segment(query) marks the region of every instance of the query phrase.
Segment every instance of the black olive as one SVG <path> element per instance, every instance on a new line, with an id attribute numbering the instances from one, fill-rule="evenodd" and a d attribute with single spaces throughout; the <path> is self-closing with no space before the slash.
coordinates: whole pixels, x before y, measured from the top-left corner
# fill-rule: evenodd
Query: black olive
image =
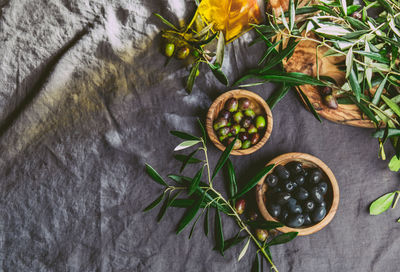
<path id="1" fill-rule="evenodd" d="M 318 203 L 318 207 L 325 207 L 326 209 L 327 205 L 325 201 L 320 202 L 322 203 Z"/>
<path id="2" fill-rule="evenodd" d="M 310 212 L 314 210 L 316 205 L 313 201 L 309 200 L 308 200 L 304 202 L 303 205 L 303 210 L 306 212 Z"/>
<path id="3" fill-rule="evenodd" d="M 311 225 L 312 223 L 311 217 L 310 217 L 309 213 L 303 213 L 304 219 L 304 225 L 307 226 Z"/>
<path id="4" fill-rule="evenodd" d="M 291 194 L 287 192 L 281 192 L 276 195 L 276 203 L 280 205 L 282 205 L 286 204 L 291 197 Z"/>
<path id="5" fill-rule="evenodd" d="M 288 170 L 282 165 L 277 165 L 274 170 L 276 175 L 280 178 L 285 180 L 289 178 L 290 176 L 290 174 Z"/>
<path id="6" fill-rule="evenodd" d="M 228 120 L 220 117 L 220 118 L 217 119 L 214 123 L 213 127 L 215 131 L 219 130 L 219 129 L 228 125 Z"/>
<path id="7" fill-rule="evenodd" d="M 232 115 L 230 111 L 229 113 L 229 111 L 224 109 L 225 110 L 223 110 L 219 113 L 219 117 L 225 119 L 229 119 L 231 116 Z"/>
<path id="8" fill-rule="evenodd" d="M 318 91 L 320 92 L 321 96 L 325 96 L 333 94 L 332 93 L 332 88 L 328 86 L 326 86 L 322 88 Z"/>
<path id="9" fill-rule="evenodd" d="M 301 186 L 305 183 L 305 177 L 303 175 L 299 175 L 295 177 L 293 181 L 298 185 Z"/>
<path id="10" fill-rule="evenodd" d="M 239 100 L 239 109 L 242 110 L 247 110 L 249 108 L 250 104 L 250 100 L 247 98 L 242 98 L 240 99 Z"/>
<path id="11" fill-rule="evenodd" d="M 249 140 L 249 136 L 251 136 L 246 132 L 240 132 L 239 135 L 239 139 L 243 142 L 247 140 Z"/>
<path id="12" fill-rule="evenodd" d="M 242 127 L 247 129 L 248 128 L 249 128 L 252 123 L 252 119 L 251 118 L 246 116 L 246 117 L 243 118 L 241 122 L 241 125 Z"/>
<path id="13" fill-rule="evenodd" d="M 284 222 L 286 221 L 289 215 L 289 214 L 288 210 L 284 209 L 282 209 L 279 217 L 279 221 Z"/>
<path id="14" fill-rule="evenodd" d="M 312 169 L 309 175 L 309 182 L 315 184 L 319 183 L 322 179 L 322 174 L 321 170 L 317 169 L 313 169 L 313 171 Z"/>
<path id="15" fill-rule="evenodd" d="M 295 202 L 293 203 L 295 204 L 290 203 L 287 205 L 289 213 L 294 214 L 299 214 L 303 212 L 303 211 L 300 205 Z"/>
<path id="16" fill-rule="evenodd" d="M 272 187 L 274 188 L 270 187 L 268 188 L 268 192 L 272 194 L 276 194 L 281 192 L 283 191 L 282 188 L 275 186 L 277 187 Z"/>
<path id="17" fill-rule="evenodd" d="M 315 223 L 319 222 L 325 218 L 326 214 L 326 208 L 324 207 L 318 207 L 312 212 L 311 217 L 312 221 Z"/>
<path id="18" fill-rule="evenodd" d="M 302 187 L 300 187 L 296 190 L 295 194 L 295 198 L 298 200 L 304 200 L 308 198 L 309 196 L 309 194 L 307 190 Z"/>
<path id="19" fill-rule="evenodd" d="M 297 205 L 297 200 L 291 197 L 292 198 L 288 199 L 287 204 L 288 207 L 292 207 L 296 205 Z"/>
<path id="20" fill-rule="evenodd" d="M 258 133 L 254 133 L 250 135 L 250 140 L 252 145 L 255 145 L 260 139 L 260 134 Z"/>
<path id="21" fill-rule="evenodd" d="M 286 167 L 290 172 L 293 175 L 295 175 L 303 173 L 303 167 L 301 162 L 296 161 L 292 161 L 286 165 Z"/>
<path id="22" fill-rule="evenodd" d="M 270 203 L 267 205 L 267 209 L 271 216 L 275 217 L 276 219 L 280 214 L 281 210 L 281 206 L 276 204 Z"/>
<path id="23" fill-rule="evenodd" d="M 285 191 L 290 192 L 294 191 L 296 187 L 296 184 L 289 180 L 284 180 L 282 186 L 282 187 Z"/>
<path id="24" fill-rule="evenodd" d="M 325 182 L 320 182 L 318 185 L 318 187 L 322 195 L 325 195 L 327 193 L 328 189 L 328 184 Z"/>
<path id="25" fill-rule="evenodd" d="M 302 226 L 303 225 L 305 220 L 303 215 L 302 214 L 299 214 L 295 215 L 291 215 L 287 218 L 286 223 L 286 225 L 293 228 L 297 228 Z"/>
<path id="26" fill-rule="evenodd" d="M 269 187 L 273 187 L 277 185 L 278 184 L 278 180 L 277 176 L 273 174 L 269 174 L 266 178 L 266 182 Z"/>
<path id="27" fill-rule="evenodd" d="M 238 102 L 235 98 L 231 98 L 227 100 L 225 104 L 225 109 L 232 113 L 237 111 L 238 107 Z"/>
<path id="28" fill-rule="evenodd" d="M 323 195 L 321 193 L 318 187 L 315 187 L 311 188 L 310 192 L 310 196 L 315 202 L 320 203 L 324 201 Z"/>

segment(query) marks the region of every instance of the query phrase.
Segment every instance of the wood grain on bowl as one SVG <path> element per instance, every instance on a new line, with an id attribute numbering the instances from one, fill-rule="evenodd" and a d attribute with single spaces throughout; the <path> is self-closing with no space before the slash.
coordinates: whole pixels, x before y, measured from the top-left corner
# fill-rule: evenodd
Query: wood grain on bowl
<path id="1" fill-rule="evenodd" d="M 267 165 L 275 164 L 275 165 L 285 165 L 292 161 L 298 161 L 302 162 L 304 168 L 313 168 L 317 167 L 323 171 L 324 179 L 328 184 L 328 192 L 326 198 L 328 206 L 327 213 L 324 219 L 320 222 L 312 226 L 299 228 L 292 228 L 285 226 L 277 229 L 280 231 L 285 233 L 294 231 L 299 233 L 298 235 L 302 236 L 312 234 L 322 229 L 330 223 L 334 216 L 338 208 L 339 202 L 339 189 L 337 181 L 333 173 L 327 165 L 319 159 L 311 155 L 304 153 L 288 153 L 277 157 L 270 161 Z M 270 215 L 266 207 L 266 202 L 267 201 L 265 194 L 268 188 L 264 181 L 266 180 L 264 176 L 257 185 L 256 188 L 256 199 L 259 210 L 262 216 L 269 221 L 278 221 Z"/>
<path id="2" fill-rule="evenodd" d="M 238 89 L 227 92 L 219 96 L 213 103 L 209 109 L 206 120 L 206 129 L 209 136 L 211 140 L 217 148 L 223 151 L 226 147 L 220 142 L 216 133 L 213 128 L 214 121 L 218 116 L 220 112 L 224 107 L 226 101 L 232 97 L 237 99 L 244 98 L 248 98 L 250 101 L 250 106 L 257 115 L 264 115 L 266 120 L 266 126 L 265 131 L 263 136 L 262 134 L 259 142 L 253 146 L 247 149 L 232 150 L 231 155 L 247 155 L 252 153 L 256 151 L 262 147 L 266 143 L 270 136 L 272 131 L 273 125 L 273 120 L 271 111 L 269 107 L 263 98 L 256 94 L 252 92 L 246 90 Z"/>

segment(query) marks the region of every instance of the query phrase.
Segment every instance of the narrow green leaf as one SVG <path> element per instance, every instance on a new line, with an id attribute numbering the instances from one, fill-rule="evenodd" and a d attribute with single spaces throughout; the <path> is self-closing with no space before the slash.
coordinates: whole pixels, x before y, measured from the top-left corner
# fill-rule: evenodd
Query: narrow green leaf
<path id="1" fill-rule="evenodd" d="M 303 85 L 307 84 L 319 86 L 325 86 L 327 85 L 323 82 L 308 75 L 302 73 L 292 72 L 289 73 L 287 72 L 272 69 L 270 70 L 262 72 L 264 73 L 259 73 L 251 75 L 247 78 L 243 77 L 234 84 L 236 84 L 248 78 L 253 77 L 265 80 L 265 81 L 269 81 L 279 83 L 285 83 L 288 85 Z"/>
<path id="2" fill-rule="evenodd" d="M 234 237 L 224 241 L 224 251 L 226 251 L 230 248 L 240 243 L 245 239 L 249 237 L 247 236 L 240 236 L 239 237 L 240 233 L 239 231 Z"/>
<path id="3" fill-rule="evenodd" d="M 187 177 L 186 177 L 179 175 L 170 174 L 170 175 L 166 176 L 171 179 L 177 183 L 181 185 L 183 185 L 185 183 L 191 182 L 191 178 Z"/>
<path id="4" fill-rule="evenodd" d="M 250 242 L 250 238 L 249 237 L 245 245 L 241 251 L 238 257 L 238 261 L 239 261 L 243 258 L 247 251 L 249 247 Z"/>
<path id="5" fill-rule="evenodd" d="M 353 52 L 356 54 L 358 54 L 364 56 L 377 61 L 383 63 L 390 63 L 390 60 L 388 58 L 384 57 L 378 53 L 373 52 L 359 51 L 357 50 Z"/>
<path id="6" fill-rule="evenodd" d="M 188 239 L 190 240 L 194 231 L 196 225 L 202 214 L 200 214 L 196 219 L 192 226 L 191 230 L 190 231 Z"/>
<path id="7" fill-rule="evenodd" d="M 392 101 L 387 97 L 383 95 L 381 95 L 381 97 L 386 104 L 391 108 L 396 115 L 400 117 L 400 108 L 397 104 Z"/>
<path id="8" fill-rule="evenodd" d="M 300 95 L 305 102 L 308 108 L 313 115 L 318 121 L 322 123 L 322 121 L 319 115 L 310 101 L 307 96 L 301 89 L 302 88 L 298 88 Z"/>
<path id="9" fill-rule="evenodd" d="M 397 41 L 393 39 L 383 36 L 380 36 L 378 37 L 389 43 L 392 45 L 399 47 L 400 47 L 400 42 Z"/>
<path id="10" fill-rule="evenodd" d="M 237 188 L 236 175 L 234 169 L 234 167 L 230 159 L 228 159 L 227 162 L 227 166 L 229 178 L 229 198 L 231 198 L 234 206 L 235 200 L 234 198 L 233 200 L 234 194 L 235 196 L 237 192 Z"/>
<path id="11" fill-rule="evenodd" d="M 195 158 L 189 158 L 189 155 L 177 154 L 176 153 L 173 157 L 177 160 L 183 163 L 187 161 L 188 164 L 194 164 L 202 162 L 202 160 Z"/>
<path id="12" fill-rule="evenodd" d="M 211 209 L 207 208 L 204 220 L 204 227 L 203 225 L 205 235 L 208 236 L 209 230 L 209 210 Z"/>
<path id="13" fill-rule="evenodd" d="M 219 66 L 216 66 L 208 62 L 209 67 L 210 67 L 213 74 L 221 83 L 227 86 L 229 83 L 227 78 L 225 74 L 224 74 Z"/>
<path id="14" fill-rule="evenodd" d="M 380 84 L 375 93 L 373 98 L 372 103 L 376 105 L 379 103 L 380 99 L 381 96 L 384 88 L 388 79 L 388 75 L 386 75 L 386 76 Z"/>
<path id="15" fill-rule="evenodd" d="M 350 5 L 349 7 L 348 5 L 347 11 L 347 15 L 350 15 L 357 11 L 357 10 L 361 8 L 361 6 L 359 5 Z"/>
<path id="16" fill-rule="evenodd" d="M 170 204 L 171 207 L 186 208 L 193 206 L 195 200 L 191 199 L 174 199 Z M 205 206 L 204 204 L 203 208 Z"/>
<path id="17" fill-rule="evenodd" d="M 392 204 L 396 194 L 396 192 L 391 192 L 393 193 L 389 193 L 382 196 L 373 202 L 372 203 L 369 210 L 371 215 L 378 215 L 384 212 L 390 208 Z"/>
<path id="18" fill-rule="evenodd" d="M 342 11 L 343 12 L 346 17 L 347 15 L 347 1 L 345 0 L 340 0 L 341 7 Z"/>
<path id="19" fill-rule="evenodd" d="M 273 169 L 274 165 L 275 164 L 273 164 L 265 167 L 252 178 L 245 186 L 241 191 L 237 193 L 234 197 L 236 199 L 240 198 L 242 196 L 252 189 L 261 179 L 263 177 L 267 174 Z"/>
<path id="20" fill-rule="evenodd" d="M 278 222 L 262 220 L 259 220 L 255 221 L 250 221 L 246 222 L 246 224 L 254 228 L 268 230 L 270 230 L 282 227 L 284 226 L 282 223 Z"/>
<path id="21" fill-rule="evenodd" d="M 289 0 L 289 30 L 292 31 L 294 27 L 295 23 L 295 20 L 296 12 L 294 0 Z"/>
<path id="22" fill-rule="evenodd" d="M 280 6 L 281 20 L 283 25 L 284 25 L 286 29 L 290 31 L 288 23 L 285 16 L 284 17 L 284 12 L 282 8 L 282 6 Z"/>
<path id="23" fill-rule="evenodd" d="M 165 194 L 166 193 L 163 193 L 158 197 L 150 204 L 142 211 L 145 212 L 146 212 L 156 207 L 162 200 Z"/>
<path id="24" fill-rule="evenodd" d="M 221 68 L 222 66 L 224 56 L 225 40 L 222 30 L 221 32 L 220 30 L 219 35 L 218 42 L 216 52 L 216 64 L 218 64 Z"/>
<path id="25" fill-rule="evenodd" d="M 197 76 L 197 74 L 199 70 L 199 66 L 200 62 L 196 62 L 192 67 L 188 78 L 186 86 L 186 90 L 188 94 L 191 94 L 193 88 L 194 82 Z"/>
<path id="26" fill-rule="evenodd" d="M 321 5 L 313 5 L 311 6 L 317 9 L 325 12 L 333 16 L 338 17 L 338 15 L 335 11 L 334 9 Z"/>
<path id="27" fill-rule="evenodd" d="M 193 194 L 198 188 L 200 180 L 202 176 L 202 174 L 204 170 L 204 164 L 203 167 L 198 171 L 194 177 L 189 189 L 188 194 L 189 196 Z"/>
<path id="28" fill-rule="evenodd" d="M 341 97 L 337 99 L 338 104 L 350 105 L 355 103 L 350 99 L 351 98 L 346 97 Z"/>
<path id="29" fill-rule="evenodd" d="M 153 13 L 154 15 L 160 19 L 163 23 L 176 31 L 179 31 L 176 27 L 162 16 L 161 15 L 157 13 Z"/>
<path id="30" fill-rule="evenodd" d="M 284 82 L 281 88 L 280 88 L 276 91 L 267 99 L 267 103 L 271 109 L 272 110 L 277 103 L 283 98 L 284 98 L 289 91 L 291 87 L 290 85 L 286 85 Z"/>
<path id="31" fill-rule="evenodd" d="M 299 41 L 292 41 L 286 46 L 287 47 L 269 60 L 268 63 L 265 67 L 264 66 L 260 72 L 263 73 L 274 67 L 278 64 L 282 62 L 282 60 L 289 56 L 289 55 L 293 53 Z"/>
<path id="32" fill-rule="evenodd" d="M 356 72 L 355 73 L 354 69 L 351 69 L 349 77 L 349 80 L 348 78 L 351 87 L 354 93 L 358 103 L 359 101 L 360 103 L 361 92 L 361 88 L 358 82 L 358 78 Z"/>
<path id="33" fill-rule="evenodd" d="M 396 221 L 399 223 L 400 223 L 400 218 Z"/>
<path id="34" fill-rule="evenodd" d="M 217 210 L 216 209 L 215 218 L 215 232 L 216 246 L 219 251 L 223 256 L 224 254 L 224 237 L 223 232 L 222 223 L 219 211 Z"/>
<path id="35" fill-rule="evenodd" d="M 196 150 L 192 152 L 187 156 L 186 155 L 186 159 L 184 160 L 180 169 L 180 173 L 182 172 L 189 162 L 190 163 L 192 160 L 192 164 L 194 160 L 196 163 L 196 160 L 199 162 L 201 162 L 201 160 L 196 159 L 193 158 L 193 157 L 197 152 L 200 149 L 196 149 Z"/>
<path id="36" fill-rule="evenodd" d="M 238 137 L 238 134 L 233 141 L 232 142 L 232 143 L 227 146 L 224 151 L 221 155 L 214 169 L 212 176 L 212 181 L 214 178 L 220 170 L 224 165 L 229 157 L 230 154 L 236 141 Z"/>
<path id="37" fill-rule="evenodd" d="M 261 269 L 259 257 L 258 253 L 255 254 L 255 259 L 254 259 L 252 267 L 251 272 L 261 272 Z"/>
<path id="38" fill-rule="evenodd" d="M 202 133 L 202 137 L 205 145 L 207 142 L 207 136 L 206 131 L 201 121 L 199 120 L 201 119 L 197 119 L 198 123 Z"/>
<path id="39" fill-rule="evenodd" d="M 174 151 L 177 151 L 185 149 L 193 146 L 201 142 L 200 140 L 187 140 L 189 141 L 185 141 L 181 143 L 177 146 L 175 147 Z"/>
<path id="40" fill-rule="evenodd" d="M 267 245 L 265 248 L 265 251 L 272 262 L 272 255 L 269 247 Z"/>
<path id="41" fill-rule="evenodd" d="M 367 106 L 362 102 L 358 102 L 354 97 L 350 97 L 353 101 L 364 114 L 371 120 L 377 124 L 379 123 L 376 118 L 375 116 L 368 106 Z"/>
<path id="42" fill-rule="evenodd" d="M 185 132 L 177 131 L 170 131 L 171 134 L 175 136 L 184 140 L 199 140 L 199 138 L 195 136 L 189 134 Z"/>
<path id="43" fill-rule="evenodd" d="M 305 7 L 297 8 L 295 12 L 297 16 L 298 15 L 302 15 L 304 14 L 315 13 L 317 10 L 318 12 L 318 9 L 314 7 L 310 7 L 309 6 Z M 291 17 L 289 16 L 290 10 L 285 12 L 285 17 Z"/>
<path id="44" fill-rule="evenodd" d="M 155 169 L 150 166 L 151 165 L 146 164 L 145 167 L 146 167 L 146 171 L 151 178 L 155 181 L 161 185 L 165 186 L 169 186 L 168 185 L 161 176 L 157 173 Z"/>
<path id="45" fill-rule="evenodd" d="M 279 40 L 273 44 L 272 45 L 268 47 L 263 56 L 258 63 L 258 65 L 261 65 L 267 58 L 272 52 L 276 51 L 276 46 L 280 44 L 282 41 L 283 40 Z"/>
<path id="46" fill-rule="evenodd" d="M 346 78 L 348 78 L 352 69 L 353 69 L 353 48 L 351 47 L 348 52 L 346 56 Z M 346 2 L 346 0 L 342 0 L 345 2 Z"/>
<path id="47" fill-rule="evenodd" d="M 196 215 L 202 204 L 205 197 L 205 194 L 203 194 L 202 197 L 198 198 L 191 208 L 188 211 L 182 219 L 179 224 L 177 230 L 177 234 L 179 234 L 192 220 Z"/>
<path id="48" fill-rule="evenodd" d="M 161 221 L 161 220 L 165 214 L 168 207 L 169 207 L 170 201 L 169 202 L 170 195 L 167 195 L 166 199 L 165 199 L 163 204 L 158 214 L 157 218 L 157 222 Z"/>
<path id="49" fill-rule="evenodd" d="M 380 4 L 388 13 L 393 14 L 395 13 L 393 9 L 389 3 L 385 0 L 377 0 Z"/>
<path id="50" fill-rule="evenodd" d="M 394 172 L 398 172 L 400 169 L 400 159 L 397 158 L 397 156 L 393 156 L 388 166 L 390 170 Z"/>
<path id="51" fill-rule="evenodd" d="M 281 234 L 275 237 L 269 242 L 268 241 L 267 245 L 270 246 L 287 243 L 288 242 L 294 239 L 298 234 L 298 232 L 290 232 L 282 234 Z"/>
<path id="52" fill-rule="evenodd" d="M 215 33 L 208 38 L 207 39 L 195 42 L 188 42 L 197 48 L 202 45 L 204 45 L 208 44 L 212 41 L 217 37 L 218 33 L 217 32 Z"/>

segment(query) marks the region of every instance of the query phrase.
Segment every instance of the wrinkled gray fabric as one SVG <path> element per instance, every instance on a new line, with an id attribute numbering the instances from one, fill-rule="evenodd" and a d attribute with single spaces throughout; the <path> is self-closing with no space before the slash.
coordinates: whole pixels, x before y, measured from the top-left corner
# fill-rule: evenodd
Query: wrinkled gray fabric
<path id="1" fill-rule="evenodd" d="M 145 214 L 141 212 L 162 190 L 144 174 L 144 163 L 149 163 L 164 176 L 179 169 L 179 164 L 172 159 L 172 150 L 180 141 L 168 134 L 169 130 L 181 130 L 199 134 L 195 121 L 197 116 L 204 118 L 210 104 L 218 95 L 230 89 L 219 84 L 208 69 L 202 67 L 192 94 L 186 95 L 183 84 L 189 72 L 182 63 L 173 60 L 167 68 L 163 67 L 165 59 L 159 52 L 160 38 L 157 34 L 164 27 L 151 13 L 158 12 L 175 21 L 189 18 L 194 9 L 193 1 L 95 0 L 2 0 L 0 4 L 0 178 L 0 271 L 248 271 L 255 251 L 252 246 L 247 256 L 238 263 L 239 245 L 222 257 L 212 250 L 214 243 L 212 236 L 206 238 L 199 227 L 189 242 L 187 229 L 180 235 L 175 235 L 176 226 L 184 211 L 180 209 L 170 209 L 161 223 L 156 223 L 157 209 Z M 382 194 L 399 188 L 398 176 L 387 169 L 386 163 L 377 158 L 378 147 L 369 130 L 338 125 L 328 121 L 319 124 L 291 93 L 273 109 L 274 127 L 270 140 L 261 150 L 249 156 L 233 158 L 241 184 L 273 157 L 291 151 L 305 152 L 318 156 L 330 166 L 338 179 L 341 194 L 339 210 L 330 225 L 314 235 L 298 238 L 289 244 L 273 247 L 272 253 L 280 271 L 399 271 L 400 225 L 394 222 L 400 215 L 400 208 L 377 217 L 369 216 L 367 209 L 370 202 Z M 227 46 L 224 67 L 230 80 L 236 79 L 246 69 L 255 65 L 263 49 L 261 45 L 249 49 L 247 45 L 253 34 L 249 33 Z M 274 90 L 273 84 L 249 88 L 265 98 Z M 233 235 L 237 229 L 233 221 L 223 217 L 226 237 Z M 214 164 L 221 153 L 210 144 L 210 159 Z M 194 175 L 195 168 L 190 166 L 185 174 Z M 217 187 L 223 189 L 222 180 L 218 180 Z"/>

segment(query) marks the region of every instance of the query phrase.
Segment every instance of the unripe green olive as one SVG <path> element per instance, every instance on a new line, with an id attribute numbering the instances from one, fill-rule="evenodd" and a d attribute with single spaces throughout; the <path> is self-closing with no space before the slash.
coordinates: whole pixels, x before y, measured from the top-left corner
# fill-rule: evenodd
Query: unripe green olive
<path id="1" fill-rule="evenodd" d="M 253 110 L 252 109 L 248 109 L 244 111 L 244 115 L 250 117 L 252 120 L 255 116 L 255 114 Z"/>
<path id="2" fill-rule="evenodd" d="M 223 118 L 218 118 L 214 123 L 213 127 L 215 131 L 218 131 L 219 129 L 228 125 L 228 120 Z"/>
<path id="3" fill-rule="evenodd" d="M 246 201 L 242 198 L 236 201 L 235 208 L 236 212 L 240 215 L 241 213 L 242 215 L 245 210 L 246 205 Z"/>
<path id="4" fill-rule="evenodd" d="M 226 110 L 222 110 L 219 114 L 219 117 L 224 119 L 228 119 L 227 120 L 231 117 L 231 112 L 230 112 Z"/>
<path id="5" fill-rule="evenodd" d="M 242 112 L 240 111 L 238 111 L 233 114 L 233 119 L 236 123 L 240 123 L 244 116 Z"/>
<path id="6" fill-rule="evenodd" d="M 261 129 L 265 127 L 266 125 L 266 121 L 264 117 L 265 116 L 258 115 L 260 116 L 257 116 L 255 120 L 255 124 L 257 129 Z"/>
<path id="7" fill-rule="evenodd" d="M 240 130 L 240 125 L 238 124 L 236 124 L 232 126 L 230 130 L 231 134 L 234 136 L 238 134 Z"/>
<path id="8" fill-rule="evenodd" d="M 240 99 L 239 100 L 239 109 L 242 110 L 247 110 L 249 108 L 250 104 L 250 100 L 247 98 L 242 98 Z"/>
<path id="9" fill-rule="evenodd" d="M 251 141 L 249 140 L 245 140 L 247 141 L 244 141 L 241 148 L 243 149 L 247 149 L 247 148 L 251 147 Z"/>
<path id="10" fill-rule="evenodd" d="M 224 127 L 220 128 L 217 132 L 217 133 L 219 136 L 223 136 L 228 135 L 229 131 L 230 133 L 230 128 L 228 127 Z"/>
<path id="11" fill-rule="evenodd" d="M 250 134 L 257 133 L 258 131 L 256 127 L 252 124 L 248 127 L 247 132 Z"/>
<path id="12" fill-rule="evenodd" d="M 164 52 L 167 57 L 169 57 L 173 56 L 175 49 L 175 45 L 172 43 L 167 43 L 165 46 L 165 48 Z"/>
<path id="13" fill-rule="evenodd" d="M 200 73 L 199 70 L 196 70 L 196 77 L 199 76 Z"/>
<path id="14" fill-rule="evenodd" d="M 224 136 L 219 136 L 219 140 L 221 143 L 225 141 L 228 137 L 228 135 L 222 135 Z"/>
<path id="15" fill-rule="evenodd" d="M 256 236 L 259 241 L 264 242 L 268 237 L 268 231 L 261 229 L 256 229 L 255 232 Z"/>
<path id="16" fill-rule="evenodd" d="M 255 134 L 251 134 L 250 139 L 252 145 L 255 145 L 260 139 L 260 135 L 257 133 L 253 133 Z"/>
<path id="17" fill-rule="evenodd" d="M 184 59 L 189 55 L 190 51 L 191 50 L 187 47 L 181 47 L 177 52 L 176 57 L 179 59 Z"/>
<path id="18" fill-rule="evenodd" d="M 227 100 L 225 104 L 225 109 L 231 112 L 236 112 L 238 108 L 238 102 L 235 98 L 231 98 Z"/>

